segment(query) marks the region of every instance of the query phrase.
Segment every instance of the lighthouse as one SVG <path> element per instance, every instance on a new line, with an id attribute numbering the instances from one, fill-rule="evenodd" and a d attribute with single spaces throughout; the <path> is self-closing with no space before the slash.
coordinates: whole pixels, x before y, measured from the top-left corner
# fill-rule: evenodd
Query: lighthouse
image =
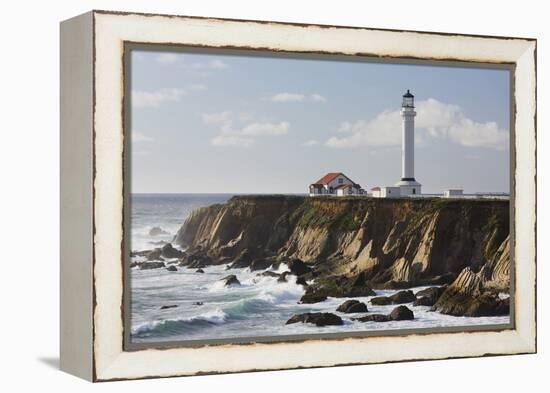
<path id="1" fill-rule="evenodd" d="M 394 185 L 400 188 L 400 196 L 418 195 L 421 194 L 421 184 L 416 181 L 414 173 L 414 136 L 415 126 L 414 119 L 416 115 L 414 103 L 414 96 L 408 89 L 402 98 L 401 114 L 402 120 L 402 148 L 401 152 L 402 158 L 402 173 L 401 180 Z"/>

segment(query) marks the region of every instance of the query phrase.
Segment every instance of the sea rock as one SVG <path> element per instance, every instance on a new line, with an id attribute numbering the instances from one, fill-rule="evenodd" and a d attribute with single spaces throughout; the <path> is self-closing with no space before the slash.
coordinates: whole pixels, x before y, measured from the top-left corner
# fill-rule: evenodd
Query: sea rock
<path id="1" fill-rule="evenodd" d="M 296 284 L 301 285 L 305 287 L 309 286 L 308 285 L 305 278 L 302 276 L 298 276 L 296 280 Z"/>
<path id="2" fill-rule="evenodd" d="M 162 310 L 167 309 L 176 308 L 179 306 L 177 305 L 164 305 L 159 308 Z"/>
<path id="3" fill-rule="evenodd" d="M 321 302 L 327 300 L 327 296 L 323 294 L 319 293 L 309 293 L 306 289 L 306 293 L 300 298 L 299 303 L 304 304 L 311 304 Z"/>
<path id="4" fill-rule="evenodd" d="M 393 310 L 392 311 L 389 316 L 392 320 L 413 320 L 414 318 L 414 313 L 407 307 L 402 305 L 397 307 Z"/>
<path id="5" fill-rule="evenodd" d="M 204 267 L 213 264 L 212 258 L 207 255 L 203 252 L 192 254 L 185 254 L 181 257 L 180 261 L 179 266 L 185 266 L 191 269 L 203 268 Z"/>
<path id="6" fill-rule="evenodd" d="M 302 303 L 313 303 L 313 299 L 317 298 L 336 297 L 359 297 L 374 296 L 376 294 L 370 287 L 361 274 L 360 275 L 351 277 L 341 276 L 332 276 L 316 280 L 313 284 L 308 286 L 304 295 L 301 300 Z"/>
<path id="7" fill-rule="evenodd" d="M 417 300 L 413 301 L 413 306 L 433 306 L 437 301 L 441 295 L 445 290 L 447 286 L 445 284 L 444 286 L 427 288 L 416 293 Z"/>
<path id="8" fill-rule="evenodd" d="M 281 273 L 278 278 L 277 281 L 278 282 L 284 283 L 287 282 L 287 277 L 289 273 L 288 271 L 284 271 L 286 272 Z"/>
<path id="9" fill-rule="evenodd" d="M 367 305 L 357 300 L 347 300 L 339 306 L 336 310 L 337 311 L 345 313 L 355 313 L 368 312 Z"/>
<path id="10" fill-rule="evenodd" d="M 144 250 L 140 251 L 131 251 L 130 254 L 131 257 L 145 257 L 153 250 Z"/>
<path id="11" fill-rule="evenodd" d="M 198 268 L 195 272 L 196 273 L 205 273 L 203 269 L 202 268 Z"/>
<path id="12" fill-rule="evenodd" d="M 362 322 L 387 322 L 391 320 L 390 316 L 389 315 L 379 314 L 372 314 L 357 318 L 352 318 L 352 320 L 354 320 Z"/>
<path id="13" fill-rule="evenodd" d="M 165 266 L 164 262 L 144 262 L 139 264 L 139 269 L 142 270 L 148 270 L 153 269 L 164 268 Z"/>
<path id="14" fill-rule="evenodd" d="M 461 273 L 453 283 L 447 287 L 434 305 L 431 310 L 440 312 L 446 314 L 458 316 L 468 316 L 472 317 L 508 315 L 510 311 L 509 303 L 509 299 L 500 299 L 496 293 L 484 290 L 482 276 L 483 270 L 476 274 L 471 268 L 467 267 Z"/>
<path id="15" fill-rule="evenodd" d="M 280 274 L 272 271 L 265 271 L 263 272 L 258 274 L 258 276 L 262 276 L 269 277 L 277 278 L 281 275 Z"/>
<path id="16" fill-rule="evenodd" d="M 176 266 L 172 265 L 169 266 L 165 269 L 172 272 L 174 272 L 178 270 Z"/>
<path id="17" fill-rule="evenodd" d="M 433 300 L 430 297 L 426 296 L 422 296 L 413 302 L 413 306 L 433 306 L 434 304 Z"/>
<path id="18" fill-rule="evenodd" d="M 229 275 L 219 280 L 222 281 L 223 281 L 225 286 L 240 285 L 242 285 L 241 284 L 236 275 Z"/>
<path id="19" fill-rule="evenodd" d="M 378 296 L 380 297 L 375 297 L 370 299 L 370 303 L 373 305 L 387 305 L 392 304 L 392 300 L 389 297 L 385 296 Z"/>
<path id="20" fill-rule="evenodd" d="M 160 248 L 157 248 L 147 253 L 146 257 L 148 261 L 162 261 L 163 259 L 161 256 L 162 252 Z"/>
<path id="21" fill-rule="evenodd" d="M 267 259 L 255 259 L 250 263 L 249 268 L 251 271 L 264 270 L 270 267 L 272 263 L 272 261 Z"/>
<path id="22" fill-rule="evenodd" d="M 162 229 L 163 228 L 158 227 L 152 227 L 149 232 L 150 237 L 151 236 L 167 235 L 170 234 Z"/>
<path id="23" fill-rule="evenodd" d="M 391 300 L 392 304 L 400 304 L 413 302 L 417 298 L 411 290 L 403 290 L 405 291 L 400 291 L 388 297 Z"/>
<path id="24" fill-rule="evenodd" d="M 234 259 L 231 265 L 231 268 L 245 268 L 249 267 L 252 261 L 252 257 L 251 254 L 248 249 L 245 249 Z"/>
<path id="25" fill-rule="evenodd" d="M 286 263 L 291 273 L 298 276 L 309 273 L 312 269 L 300 259 L 292 259 Z"/>
<path id="26" fill-rule="evenodd" d="M 297 314 L 291 317 L 286 323 L 287 324 L 300 323 L 298 322 L 315 324 L 317 326 L 343 325 L 343 320 L 338 316 L 334 314 L 330 313 L 325 313 L 318 312 L 314 313 Z"/>
<path id="27" fill-rule="evenodd" d="M 161 249 L 161 256 L 168 259 L 181 258 L 184 254 L 184 252 L 176 249 L 173 247 L 171 243 L 166 243 Z"/>
<path id="28" fill-rule="evenodd" d="M 204 303 L 200 301 L 196 301 L 198 302 L 194 302 L 193 305 L 200 306 L 204 305 Z"/>

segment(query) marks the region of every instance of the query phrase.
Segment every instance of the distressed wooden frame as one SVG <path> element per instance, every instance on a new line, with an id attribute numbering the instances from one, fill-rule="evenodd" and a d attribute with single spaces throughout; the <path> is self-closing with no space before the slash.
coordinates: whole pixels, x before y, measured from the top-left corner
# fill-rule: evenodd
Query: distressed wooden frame
<path id="1" fill-rule="evenodd" d="M 536 39 L 488 37 L 420 32 L 173 16 L 93 11 L 63 22 L 61 28 L 61 369 L 89 380 L 96 381 L 328 366 L 536 352 Z M 325 340 L 317 339 L 295 342 L 208 345 L 160 349 L 150 348 L 128 351 L 124 348 L 124 273 L 123 269 L 124 251 L 123 231 L 124 187 L 123 177 L 124 159 L 124 48 L 127 43 L 140 43 L 233 49 L 248 49 L 309 54 L 325 54 L 411 61 L 444 61 L 472 63 L 506 64 L 514 67 L 513 79 L 515 139 L 511 149 L 516 163 L 512 180 L 513 222 L 516 235 L 513 253 L 515 258 L 514 325 L 512 329 L 497 331 L 446 332 L 392 336 L 352 337 Z"/>

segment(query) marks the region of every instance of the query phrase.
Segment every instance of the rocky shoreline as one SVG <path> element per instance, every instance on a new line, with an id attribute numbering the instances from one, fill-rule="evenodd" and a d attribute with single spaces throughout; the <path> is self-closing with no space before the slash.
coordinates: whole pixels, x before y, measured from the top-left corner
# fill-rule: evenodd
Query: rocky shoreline
<path id="1" fill-rule="evenodd" d="M 375 296 L 369 301 L 373 304 L 396 306 L 390 314 L 368 314 L 368 304 L 344 301 L 336 311 L 360 314 L 353 320 L 380 322 L 414 318 L 414 314 L 406 305 L 431 307 L 432 311 L 457 316 L 486 316 L 509 315 L 510 300 L 501 295 L 509 293 L 510 268 L 509 213 L 508 200 L 475 200 L 339 198 L 313 198 L 293 196 L 236 196 L 226 203 L 212 205 L 194 210 L 174 237 L 174 243 L 187 251 L 181 251 L 169 243 L 152 250 L 133 252 L 132 256 L 140 258 L 132 266 L 141 269 L 193 269 L 199 272 L 210 265 L 224 265 L 230 268 L 247 268 L 259 275 L 272 275 L 283 283 L 292 274 L 305 291 L 299 303 L 311 304 L 323 301 L 329 297 L 348 298 Z M 329 313 L 294 314 L 287 323 L 310 323 L 319 326 L 339 324 L 337 315 Z M 376 296 L 379 289 L 396 289 L 400 291 L 390 297 Z M 239 284 L 238 276 L 226 276 L 229 285 Z M 406 289 L 418 286 L 430 287 L 416 293 Z M 289 269 L 280 273 L 274 272 L 282 263 Z"/>

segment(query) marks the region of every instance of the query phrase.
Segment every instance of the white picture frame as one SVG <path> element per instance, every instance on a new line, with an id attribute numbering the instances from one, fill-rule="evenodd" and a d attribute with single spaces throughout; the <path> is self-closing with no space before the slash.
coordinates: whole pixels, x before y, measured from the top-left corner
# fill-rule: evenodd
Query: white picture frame
<path id="1" fill-rule="evenodd" d="M 307 25 L 178 16 L 93 11 L 61 23 L 61 363 L 63 370 L 91 381 L 100 381 L 329 366 L 526 353 L 536 353 L 536 39 L 491 37 L 348 27 Z M 425 334 L 318 339 L 290 342 L 206 345 L 191 347 L 124 349 L 124 272 L 123 268 L 124 202 L 124 49 L 126 43 L 231 49 L 368 57 L 404 61 L 446 61 L 470 63 L 508 64 L 513 67 L 514 132 L 511 144 L 514 164 L 511 199 L 513 203 L 514 296 L 513 328 L 497 331 L 442 332 Z"/>

